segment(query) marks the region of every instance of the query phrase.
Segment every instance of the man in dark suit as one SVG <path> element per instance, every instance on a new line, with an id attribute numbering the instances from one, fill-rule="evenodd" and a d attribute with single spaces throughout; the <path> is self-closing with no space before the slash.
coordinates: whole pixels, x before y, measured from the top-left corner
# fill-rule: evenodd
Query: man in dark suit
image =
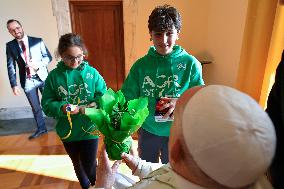
<path id="1" fill-rule="evenodd" d="M 20 95 L 20 89 L 17 83 L 16 74 L 16 63 L 18 66 L 19 72 L 20 84 L 23 89 L 28 100 L 31 106 L 34 117 L 37 125 L 37 129 L 35 133 L 30 136 L 29 139 L 33 139 L 38 137 L 47 132 L 43 115 L 38 94 L 38 91 L 42 92 L 44 87 L 44 82 L 48 74 L 47 65 L 51 62 L 52 58 L 42 39 L 34 37 L 27 36 L 24 32 L 21 23 L 17 20 L 12 19 L 7 21 L 7 28 L 9 32 L 15 39 L 14 39 L 6 44 L 7 66 L 8 73 L 10 84 L 14 94 L 16 96 Z"/>

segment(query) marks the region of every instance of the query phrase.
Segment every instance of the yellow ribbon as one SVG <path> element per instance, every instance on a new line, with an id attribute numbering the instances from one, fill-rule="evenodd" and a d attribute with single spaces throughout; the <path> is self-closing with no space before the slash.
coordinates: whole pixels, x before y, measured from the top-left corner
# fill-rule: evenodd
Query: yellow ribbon
<path id="1" fill-rule="evenodd" d="M 118 144 L 120 144 L 124 142 L 119 142 L 112 139 L 110 140 Z"/>
<path id="2" fill-rule="evenodd" d="M 95 130 L 91 132 L 88 131 L 84 129 L 83 125 L 82 127 L 81 127 L 83 131 L 89 134 L 94 135 L 100 136 L 101 134 L 102 133 L 98 130 Z"/>
<path id="3" fill-rule="evenodd" d="M 69 138 L 71 134 L 72 130 L 72 121 L 70 111 L 68 111 L 67 114 L 68 122 L 69 120 L 70 129 L 67 135 L 61 138 L 64 139 L 62 140 Z"/>
<path id="4" fill-rule="evenodd" d="M 65 140 L 65 139 L 69 138 L 72 132 L 72 122 L 71 115 L 70 111 L 67 111 L 67 118 L 69 122 L 70 128 L 70 129 L 67 135 L 61 138 L 61 139 Z M 80 102 L 80 98 L 78 96 L 78 102 L 77 106 L 78 106 Z"/>

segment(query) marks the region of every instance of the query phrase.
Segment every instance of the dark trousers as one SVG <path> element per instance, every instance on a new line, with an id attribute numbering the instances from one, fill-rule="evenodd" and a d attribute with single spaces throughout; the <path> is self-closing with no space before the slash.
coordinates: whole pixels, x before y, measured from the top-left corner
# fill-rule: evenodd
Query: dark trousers
<path id="1" fill-rule="evenodd" d="M 272 181 L 272 182 L 274 189 L 283 189 L 284 187 L 284 153 L 283 146 L 284 142 L 283 139 L 277 141 L 277 145 L 276 152 L 274 158 L 270 167 L 270 173 Z"/>
<path id="2" fill-rule="evenodd" d="M 85 140 L 69 142 L 63 142 L 65 149 L 72 161 L 76 175 L 79 181 L 82 188 L 84 189 L 88 189 L 90 185 L 95 185 L 96 177 L 96 168 L 97 164 L 96 159 L 97 155 L 98 143 L 98 139 L 91 139 L 89 140 Z"/>
<path id="3" fill-rule="evenodd" d="M 168 145 L 169 137 L 162 136 L 158 136 L 148 132 L 140 127 L 138 134 L 138 151 L 140 158 L 147 161 L 147 162 L 158 163 L 159 161 L 159 157 L 161 158 L 161 162 L 164 164 L 168 163 L 169 160 L 168 155 Z"/>
<path id="4" fill-rule="evenodd" d="M 39 96 L 39 91 L 42 93 L 44 86 L 45 83 L 38 78 L 29 78 L 31 79 L 26 79 L 26 81 L 24 90 L 27 98 L 32 109 L 33 115 L 37 125 L 37 130 L 46 130 L 45 122 L 44 119 L 40 103 Z"/>

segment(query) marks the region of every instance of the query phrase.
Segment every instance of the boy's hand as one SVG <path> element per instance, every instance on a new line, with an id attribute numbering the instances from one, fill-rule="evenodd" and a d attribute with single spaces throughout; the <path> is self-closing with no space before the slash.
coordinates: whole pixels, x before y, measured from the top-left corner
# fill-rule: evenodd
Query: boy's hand
<path id="1" fill-rule="evenodd" d="M 179 98 L 171 98 L 165 97 L 161 97 L 160 101 L 161 101 L 165 102 L 163 104 L 160 108 L 160 110 L 168 109 L 167 113 L 163 116 L 164 119 L 169 118 L 171 115 L 171 119 L 172 118 L 176 103 L 178 99 Z"/>

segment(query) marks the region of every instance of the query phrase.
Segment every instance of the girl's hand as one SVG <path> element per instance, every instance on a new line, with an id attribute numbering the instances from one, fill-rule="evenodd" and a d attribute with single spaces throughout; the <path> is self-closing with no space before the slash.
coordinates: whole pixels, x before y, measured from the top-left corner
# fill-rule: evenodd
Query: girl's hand
<path id="1" fill-rule="evenodd" d="M 81 114 L 85 114 L 85 108 L 97 108 L 97 106 L 96 102 L 93 102 L 85 106 L 80 106 L 79 111 Z"/>
<path id="2" fill-rule="evenodd" d="M 69 104 L 65 104 L 62 106 L 62 110 L 64 114 L 67 114 L 67 112 L 70 112 L 70 114 L 78 114 L 79 113 L 79 109 L 77 105 Z"/>
<path id="3" fill-rule="evenodd" d="M 85 107 L 81 107 L 80 106 L 79 111 L 81 114 L 85 114 L 85 108 L 87 107 L 83 106 Z"/>
<path id="4" fill-rule="evenodd" d="M 97 106 L 96 102 L 93 102 L 89 104 L 85 107 L 90 108 L 97 108 Z"/>

